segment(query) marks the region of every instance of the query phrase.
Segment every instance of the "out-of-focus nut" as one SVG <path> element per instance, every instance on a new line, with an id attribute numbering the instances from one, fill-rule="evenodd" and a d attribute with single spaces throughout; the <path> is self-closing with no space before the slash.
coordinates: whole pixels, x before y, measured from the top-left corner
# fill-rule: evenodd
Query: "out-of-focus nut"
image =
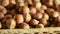
<path id="1" fill-rule="evenodd" d="M 43 24 L 45 27 L 48 23 L 47 20 L 43 18 L 42 18 L 39 23 Z"/>
<path id="2" fill-rule="evenodd" d="M 36 28 L 44 28 L 44 25 L 43 24 L 40 24 L 36 25 Z"/>
<path id="3" fill-rule="evenodd" d="M 27 14 L 24 14 L 25 23 L 26 21 L 27 23 L 30 22 L 31 18 L 31 16 L 28 12 Z"/>
<path id="4" fill-rule="evenodd" d="M 4 6 L 8 6 L 9 4 L 9 0 L 1 0 L 1 5 Z"/>
<path id="5" fill-rule="evenodd" d="M 25 23 L 21 23 L 19 26 L 19 28 L 25 29 L 29 29 L 30 27 L 27 23 L 23 22 Z"/>
<path id="6" fill-rule="evenodd" d="M 34 15 L 34 18 L 36 19 L 40 19 L 44 16 L 43 15 L 42 13 L 38 13 Z"/>
<path id="7" fill-rule="evenodd" d="M 28 7 L 27 6 L 23 6 L 21 10 L 23 14 L 29 13 L 30 11 Z"/>
<path id="8" fill-rule="evenodd" d="M 1 13 L 6 14 L 7 13 L 7 9 L 2 6 L 0 6 L 0 12 L 3 12 Z"/>
<path id="9" fill-rule="evenodd" d="M 10 29 L 14 29 L 16 25 L 16 24 L 15 20 L 11 18 L 12 19 L 7 19 L 6 22 L 6 26 Z"/>
<path id="10" fill-rule="evenodd" d="M 30 23 L 30 25 L 32 25 L 33 26 L 38 24 L 40 22 L 38 20 L 34 19 L 32 19 Z"/>
<path id="11" fill-rule="evenodd" d="M 47 20 L 49 19 L 49 15 L 45 13 L 43 13 L 43 18 Z"/>
<path id="12" fill-rule="evenodd" d="M 30 14 L 32 15 L 36 14 L 37 11 L 35 7 L 31 7 L 30 10 Z"/>
<path id="13" fill-rule="evenodd" d="M 23 15 L 19 14 L 16 14 L 15 19 L 17 24 L 23 23 L 24 19 L 23 20 Z"/>

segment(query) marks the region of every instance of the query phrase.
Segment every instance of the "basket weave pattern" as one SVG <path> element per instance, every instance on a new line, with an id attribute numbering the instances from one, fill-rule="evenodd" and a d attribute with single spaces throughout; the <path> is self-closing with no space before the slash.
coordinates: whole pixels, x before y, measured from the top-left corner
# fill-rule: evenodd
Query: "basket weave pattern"
<path id="1" fill-rule="evenodd" d="M 0 34 L 60 34 L 60 27 L 56 27 L 52 28 L 44 28 L 32 29 L 2 29 L 0 30 Z"/>

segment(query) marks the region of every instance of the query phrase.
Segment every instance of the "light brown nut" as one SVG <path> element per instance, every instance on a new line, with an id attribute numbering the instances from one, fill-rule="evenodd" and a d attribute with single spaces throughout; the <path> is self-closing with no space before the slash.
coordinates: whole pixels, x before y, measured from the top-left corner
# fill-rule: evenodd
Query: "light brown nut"
<path id="1" fill-rule="evenodd" d="M 36 8 L 38 10 L 40 10 L 41 6 L 41 3 L 39 2 L 35 2 L 37 3 L 33 4 Z"/>
<path id="2" fill-rule="evenodd" d="M 24 21 L 28 23 L 29 21 L 30 23 L 31 18 L 32 18 L 30 14 L 28 13 L 26 14 L 24 14 Z"/>
<path id="3" fill-rule="evenodd" d="M 19 28 L 24 29 L 29 29 L 30 27 L 27 23 L 23 22 L 25 23 L 21 23 L 19 26 Z"/>
<path id="4" fill-rule="evenodd" d="M 52 7 L 53 5 L 53 0 L 46 0 L 45 5 L 48 7 Z"/>
<path id="5" fill-rule="evenodd" d="M 44 25 L 43 24 L 40 24 L 36 25 L 36 28 L 44 28 Z"/>
<path id="6" fill-rule="evenodd" d="M 45 27 L 48 23 L 47 20 L 43 18 L 42 18 L 39 23 L 43 24 Z"/>
<path id="7" fill-rule="evenodd" d="M 43 13 L 43 17 L 44 19 L 49 20 L 49 15 L 45 13 Z"/>
<path id="8" fill-rule="evenodd" d="M 30 11 L 28 7 L 27 6 L 23 6 L 21 10 L 23 14 L 29 13 Z"/>
<path id="9" fill-rule="evenodd" d="M 2 6 L 0 6 L 0 12 L 3 12 L 1 13 L 6 14 L 7 13 L 7 9 Z"/>
<path id="10" fill-rule="evenodd" d="M 10 29 L 14 29 L 16 25 L 16 21 L 15 20 L 11 18 L 12 19 L 7 19 L 6 22 L 6 26 Z"/>
<path id="11" fill-rule="evenodd" d="M 30 14 L 32 15 L 36 14 L 37 11 L 35 7 L 31 7 L 30 10 Z"/>
<path id="12" fill-rule="evenodd" d="M 33 26 L 38 24 L 40 22 L 38 20 L 34 19 L 32 19 L 29 24 Z"/>
<path id="13" fill-rule="evenodd" d="M 47 6 L 46 5 L 42 5 L 41 8 L 41 9 L 46 10 L 47 8 Z"/>
<path id="14" fill-rule="evenodd" d="M 24 19 L 23 20 L 23 15 L 21 14 L 16 14 L 15 19 L 17 24 L 23 23 Z"/>
<path id="15" fill-rule="evenodd" d="M 8 6 L 9 4 L 9 0 L 1 0 L 1 5 L 4 6 Z"/>
<path id="16" fill-rule="evenodd" d="M 43 14 L 41 13 L 36 13 L 34 16 L 35 19 L 41 19 L 43 16 Z"/>

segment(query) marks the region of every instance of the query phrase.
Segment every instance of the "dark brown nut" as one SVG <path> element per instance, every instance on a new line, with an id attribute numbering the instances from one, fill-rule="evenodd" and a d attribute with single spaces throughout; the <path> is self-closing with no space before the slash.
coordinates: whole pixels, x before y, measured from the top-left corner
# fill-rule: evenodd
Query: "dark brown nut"
<path id="1" fill-rule="evenodd" d="M 60 9 L 60 5 L 56 6 L 56 8 L 59 13 Z"/>
<path id="2" fill-rule="evenodd" d="M 23 6 L 21 10 L 23 14 L 29 13 L 30 11 L 28 7 L 27 6 Z"/>
<path id="3" fill-rule="evenodd" d="M 49 15 L 51 16 L 49 17 L 55 18 L 59 16 L 59 13 L 56 11 L 52 11 Z"/>
<path id="4" fill-rule="evenodd" d="M 0 6 L 0 12 L 3 12 L 1 13 L 6 14 L 7 13 L 7 9 L 2 6 Z"/>
<path id="5" fill-rule="evenodd" d="M 6 26 L 10 29 L 14 29 L 16 25 L 16 23 L 14 19 L 12 17 L 11 19 L 7 19 L 6 22 Z"/>
<path id="6" fill-rule="evenodd" d="M 43 5 L 42 4 L 41 9 L 46 10 L 47 8 L 47 6 Z"/>
<path id="7" fill-rule="evenodd" d="M 44 19 L 49 20 L 49 15 L 45 13 L 43 13 L 43 17 Z"/>
<path id="8" fill-rule="evenodd" d="M 0 21 L 0 28 L 2 28 L 2 25 Z"/>
<path id="9" fill-rule="evenodd" d="M 40 22 L 38 20 L 34 19 L 33 18 L 30 22 L 30 26 L 31 24 L 33 26 L 38 24 Z"/>
<path id="10" fill-rule="evenodd" d="M 48 23 L 47 20 L 43 18 L 42 18 L 39 23 L 43 24 L 45 27 Z"/>
<path id="11" fill-rule="evenodd" d="M 28 12 L 27 14 L 24 14 L 24 18 L 25 22 L 28 22 L 26 23 L 30 22 L 31 18 L 31 16 Z"/>
<path id="12" fill-rule="evenodd" d="M 37 3 L 33 4 L 36 8 L 38 10 L 40 10 L 41 6 L 41 3 L 39 2 L 35 2 Z"/>
<path id="13" fill-rule="evenodd" d="M 14 9 L 8 12 L 11 14 L 14 15 L 16 14 L 16 10 Z"/>
<path id="14" fill-rule="evenodd" d="M 4 14 L 0 12 L 0 19 L 4 18 Z"/>
<path id="15" fill-rule="evenodd" d="M 46 6 L 51 7 L 53 6 L 53 0 L 47 0 L 45 3 Z"/>
<path id="16" fill-rule="evenodd" d="M 1 0 L 1 5 L 4 6 L 8 6 L 9 4 L 9 0 Z"/>
<path id="17" fill-rule="evenodd" d="M 56 11 L 55 10 L 51 8 L 47 8 L 49 9 L 46 9 L 46 13 L 50 14 L 52 11 Z"/>
<path id="18" fill-rule="evenodd" d="M 51 24 L 50 28 L 51 27 L 55 27 L 56 25 L 55 24 Z"/>
<path id="19" fill-rule="evenodd" d="M 16 14 L 15 19 L 17 24 L 23 23 L 24 19 L 23 20 L 23 15 L 21 14 Z"/>
<path id="20" fill-rule="evenodd" d="M 34 15 L 34 18 L 36 19 L 40 19 L 44 16 L 43 15 L 42 13 L 38 13 Z"/>
<path id="21" fill-rule="evenodd" d="M 32 15 L 36 14 L 37 11 L 35 7 L 31 7 L 30 10 L 30 14 Z"/>
<path id="22" fill-rule="evenodd" d="M 24 0 L 15 0 L 16 2 L 16 9 L 17 9 L 24 6 L 25 4 L 24 5 Z"/>
<path id="23" fill-rule="evenodd" d="M 44 25 L 43 24 L 40 24 L 36 25 L 36 28 L 44 28 Z"/>
<path id="24" fill-rule="evenodd" d="M 27 23 L 23 22 L 25 23 L 21 23 L 19 26 L 19 28 L 25 29 L 29 29 L 30 27 Z"/>

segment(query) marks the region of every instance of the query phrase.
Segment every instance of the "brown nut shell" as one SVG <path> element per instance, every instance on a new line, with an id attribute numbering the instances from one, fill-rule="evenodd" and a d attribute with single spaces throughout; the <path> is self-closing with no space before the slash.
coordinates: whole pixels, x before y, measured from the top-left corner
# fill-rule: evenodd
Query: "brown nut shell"
<path id="1" fill-rule="evenodd" d="M 19 26 L 19 28 L 25 29 L 29 29 L 30 27 L 27 23 L 23 22 L 25 23 L 21 23 Z"/>
<path id="2" fill-rule="evenodd" d="M 32 18 L 30 14 L 28 13 L 26 14 L 24 14 L 25 23 L 26 21 L 27 23 L 30 22 L 31 18 Z"/>
<path id="3" fill-rule="evenodd" d="M 23 23 L 24 19 L 22 14 L 16 14 L 15 19 L 17 24 Z"/>
<path id="4" fill-rule="evenodd" d="M 40 24 L 36 25 L 36 28 L 44 28 L 44 25 L 43 24 Z"/>
<path id="5" fill-rule="evenodd" d="M 34 19 L 32 19 L 29 24 L 33 26 L 38 24 L 40 22 L 38 20 Z"/>
<path id="6" fill-rule="evenodd" d="M 10 29 L 14 29 L 16 25 L 16 24 L 15 20 L 11 18 L 12 19 L 7 19 L 6 22 L 6 26 Z"/>

